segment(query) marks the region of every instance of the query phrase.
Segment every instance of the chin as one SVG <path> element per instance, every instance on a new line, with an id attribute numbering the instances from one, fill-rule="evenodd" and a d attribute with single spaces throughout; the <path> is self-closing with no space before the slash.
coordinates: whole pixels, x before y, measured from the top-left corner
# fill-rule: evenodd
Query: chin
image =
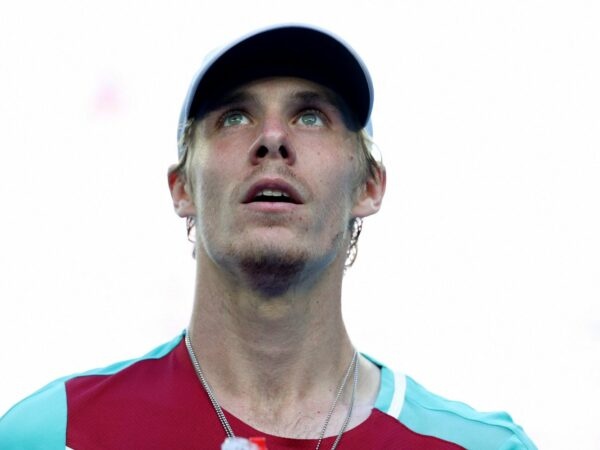
<path id="1" fill-rule="evenodd" d="M 238 277 L 248 287 L 263 296 L 272 298 L 284 295 L 288 290 L 311 279 L 311 275 L 319 273 L 334 261 L 340 249 L 340 234 L 333 239 L 329 246 L 321 246 L 319 252 L 314 248 L 304 246 L 296 239 L 289 240 L 269 239 L 264 236 L 240 239 L 233 239 L 228 242 L 221 242 L 222 245 L 213 245 L 206 249 L 209 256 L 217 265 Z M 324 252 L 323 247 L 329 248 Z"/>
<path id="2" fill-rule="evenodd" d="M 305 252 L 294 250 L 269 248 L 244 252 L 237 255 L 237 263 L 243 277 L 252 289 L 259 292 L 263 295 L 269 297 L 276 297 L 285 294 L 291 287 L 299 282 L 302 278 L 310 256 Z"/>

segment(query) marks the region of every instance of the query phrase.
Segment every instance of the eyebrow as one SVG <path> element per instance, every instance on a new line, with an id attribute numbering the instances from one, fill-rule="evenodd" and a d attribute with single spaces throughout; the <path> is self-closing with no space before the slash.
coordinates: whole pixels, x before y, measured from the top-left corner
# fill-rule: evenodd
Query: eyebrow
<path id="1" fill-rule="evenodd" d="M 292 93 L 292 98 L 301 102 L 310 103 L 321 102 L 325 102 L 341 110 L 341 106 L 340 101 L 335 94 L 326 91 L 320 92 L 309 90 Z"/>
<path id="2" fill-rule="evenodd" d="M 257 97 L 245 91 L 233 91 L 213 101 L 207 109 L 210 111 L 212 111 L 230 106 L 235 104 L 248 103 L 258 103 Z"/>
<path id="3" fill-rule="evenodd" d="M 210 106 L 210 110 L 214 110 L 224 108 L 235 104 L 250 103 L 258 103 L 258 100 L 256 96 L 245 91 L 233 91 L 212 102 Z M 309 90 L 305 90 L 292 93 L 291 98 L 300 103 L 308 103 L 325 102 L 339 108 L 339 101 L 334 94 Z"/>

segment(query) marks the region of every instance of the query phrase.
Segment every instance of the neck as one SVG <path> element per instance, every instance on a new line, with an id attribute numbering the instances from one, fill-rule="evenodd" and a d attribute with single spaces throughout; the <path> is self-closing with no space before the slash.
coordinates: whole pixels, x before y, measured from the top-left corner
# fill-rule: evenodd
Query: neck
<path id="1" fill-rule="evenodd" d="M 315 378 L 323 383 L 323 376 L 331 376 L 337 380 L 340 367 L 344 368 L 352 356 L 353 348 L 343 323 L 341 311 L 341 276 L 337 284 L 323 278 L 309 286 L 292 286 L 279 296 L 265 296 L 264 292 L 250 288 L 242 281 L 214 269 L 204 261 L 199 261 L 199 267 L 194 308 L 190 329 L 190 337 L 207 372 L 215 372 L 219 380 L 230 380 L 223 388 L 233 395 L 251 392 L 262 398 L 277 392 L 293 395 L 291 386 L 297 386 L 297 392 L 305 392 Z M 332 373 L 322 373 L 323 366 L 332 368 Z"/>
<path id="2" fill-rule="evenodd" d="M 291 287 L 279 296 L 266 296 L 260 291 L 249 289 L 238 279 L 232 280 L 230 275 L 213 269 L 210 263 L 202 259 L 198 261 L 197 283 L 194 309 L 189 329 L 190 339 L 206 377 L 223 408 L 261 430 L 281 435 L 315 437 L 344 374 L 353 357 L 354 350 L 342 319 L 341 308 L 341 287 L 342 269 L 330 266 L 322 277 L 309 285 Z M 340 400 L 339 412 L 332 420 L 332 431 L 340 420 L 350 399 L 350 390 L 346 389 Z M 302 425 L 301 430 L 290 428 L 301 421 L 297 415 L 303 411 L 314 423 Z M 371 407 L 376 388 L 371 384 L 364 392 Z M 361 366 L 368 364 L 361 358 Z"/>

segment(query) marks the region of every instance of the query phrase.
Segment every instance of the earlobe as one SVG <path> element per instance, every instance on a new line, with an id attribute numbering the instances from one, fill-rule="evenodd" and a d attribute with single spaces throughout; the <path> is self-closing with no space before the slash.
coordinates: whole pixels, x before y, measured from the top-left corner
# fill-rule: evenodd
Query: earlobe
<path id="1" fill-rule="evenodd" d="M 354 217 L 359 217 L 363 218 L 378 212 L 381 206 L 386 186 L 386 176 L 385 167 L 379 166 L 376 170 L 374 176 L 370 176 L 365 183 L 361 192 L 357 198 L 352 213 Z"/>
<path id="2" fill-rule="evenodd" d="M 187 180 L 184 174 L 178 169 L 177 165 L 174 165 L 168 168 L 168 182 L 173 202 L 175 212 L 181 217 L 186 217 L 195 216 L 196 214 L 195 206 L 192 198 L 188 190 Z"/>

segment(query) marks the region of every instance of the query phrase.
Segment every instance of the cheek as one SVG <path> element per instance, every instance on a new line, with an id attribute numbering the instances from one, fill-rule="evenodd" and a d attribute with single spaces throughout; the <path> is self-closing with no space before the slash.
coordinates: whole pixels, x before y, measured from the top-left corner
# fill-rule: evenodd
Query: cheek
<path id="1" fill-rule="evenodd" d="M 323 213 L 326 219 L 336 223 L 336 227 L 345 225 L 350 218 L 351 211 L 354 205 L 354 200 L 356 196 L 356 171 L 350 159 L 341 164 L 338 158 L 330 168 L 331 169 L 320 173 L 319 183 L 322 187 L 321 195 L 323 199 Z"/>
<path id="2" fill-rule="evenodd" d="M 196 204 L 199 210 L 205 214 L 214 212 L 215 209 L 225 201 L 227 185 L 224 180 L 228 179 L 222 170 L 217 170 L 213 167 L 208 166 L 197 172 L 196 185 Z M 209 209 L 212 211 L 207 211 Z"/>
<path id="3" fill-rule="evenodd" d="M 193 163 L 193 172 L 195 183 L 195 195 L 196 205 L 200 210 L 215 201 L 223 202 L 229 181 L 235 179 L 235 175 L 240 158 L 232 153 L 228 146 L 213 144 L 210 149 L 206 148 L 199 148 L 195 156 Z"/>
<path id="4" fill-rule="evenodd" d="M 329 172 L 323 175 L 322 181 L 328 185 L 330 189 L 336 191 L 332 193 L 332 198 L 342 198 L 349 203 L 353 200 L 356 190 L 360 183 L 360 178 L 359 162 L 354 150 L 348 148 L 347 141 L 340 144 L 341 150 L 334 155 L 324 153 L 324 157 L 330 170 Z"/>
<path id="5" fill-rule="evenodd" d="M 194 159 L 193 165 L 190 171 L 193 197 L 194 203 L 200 217 L 206 214 L 206 208 L 210 206 L 211 202 L 217 198 L 219 193 L 222 188 L 219 183 L 222 177 L 218 177 L 215 170 L 211 168 L 210 161 L 205 158 L 198 157 Z"/>

